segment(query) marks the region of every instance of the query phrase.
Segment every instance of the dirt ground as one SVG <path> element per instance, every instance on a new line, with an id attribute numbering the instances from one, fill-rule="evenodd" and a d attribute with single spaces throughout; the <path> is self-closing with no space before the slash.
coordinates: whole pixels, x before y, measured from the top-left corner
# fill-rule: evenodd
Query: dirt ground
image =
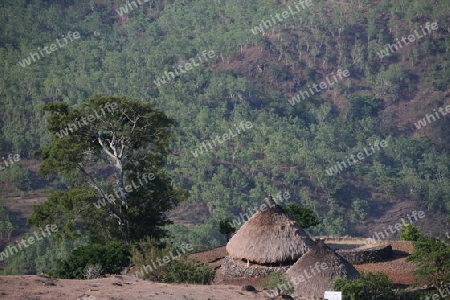
<path id="1" fill-rule="evenodd" d="M 382 262 L 369 264 L 355 265 L 355 267 L 360 273 L 361 271 L 368 272 L 381 272 L 387 275 L 393 282 L 396 286 L 401 288 L 405 288 L 413 283 L 413 279 L 414 277 L 413 272 L 416 268 L 415 264 L 410 262 L 406 262 L 406 257 L 413 252 L 413 245 L 409 242 L 402 242 L 391 242 L 393 250 L 393 256 L 390 260 Z"/>
<path id="2" fill-rule="evenodd" d="M 83 299 L 84 300 L 122 300 L 141 299 L 192 300 L 207 300 L 262 299 L 266 299 L 263 292 L 256 293 L 252 292 L 242 291 L 240 286 L 214 285 L 208 285 L 166 284 L 147 281 L 134 278 L 130 276 L 113 276 L 106 278 L 91 280 L 52 279 L 36 275 L 28 276 L 4 276 L 0 277 L 0 299 L 29 300 Z"/>

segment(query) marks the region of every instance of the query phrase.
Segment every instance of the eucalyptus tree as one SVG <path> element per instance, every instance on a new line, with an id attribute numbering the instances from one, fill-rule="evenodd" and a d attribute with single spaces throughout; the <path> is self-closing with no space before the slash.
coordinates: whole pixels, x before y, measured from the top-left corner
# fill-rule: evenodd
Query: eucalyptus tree
<path id="1" fill-rule="evenodd" d="M 161 227 L 169 223 L 163 213 L 175 206 L 184 196 L 183 192 L 173 187 L 171 180 L 165 172 L 165 158 L 170 151 L 169 146 L 176 122 L 151 104 L 123 97 L 94 96 L 81 104 L 79 108 L 69 109 L 67 104 L 60 102 L 49 103 L 43 108 L 51 113 L 48 119 L 48 129 L 54 137 L 49 144 L 36 152 L 42 157 L 40 172 L 46 175 L 54 174 L 65 178 L 69 183 L 65 189 L 53 192 L 43 204 L 34 207 L 33 213 L 29 220 L 30 224 L 40 226 L 51 223 L 58 225 L 58 233 L 66 235 L 86 234 L 96 239 L 114 239 L 129 242 L 148 235 L 157 238 L 165 235 Z"/>

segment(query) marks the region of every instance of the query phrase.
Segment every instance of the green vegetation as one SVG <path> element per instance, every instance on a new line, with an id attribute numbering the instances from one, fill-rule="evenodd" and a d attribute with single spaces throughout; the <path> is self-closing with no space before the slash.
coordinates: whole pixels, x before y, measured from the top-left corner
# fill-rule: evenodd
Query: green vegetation
<path id="1" fill-rule="evenodd" d="M 6 211 L 4 206 L 0 203 L 0 245 L 4 245 L 11 240 L 11 235 L 14 229 L 15 229 L 12 221 L 11 218 Z"/>
<path id="2" fill-rule="evenodd" d="M 319 219 L 317 215 L 311 208 L 303 207 L 299 205 L 290 203 L 292 204 L 288 204 L 285 208 L 286 213 L 294 220 L 304 229 L 315 226 L 319 224 L 320 224 Z"/>
<path id="3" fill-rule="evenodd" d="M 131 252 L 131 261 L 134 266 L 135 274 L 141 277 L 154 281 L 173 283 L 186 283 L 207 284 L 211 283 L 215 275 L 215 270 L 207 265 L 199 264 L 193 260 L 186 259 L 186 256 L 179 256 L 178 253 L 183 255 L 183 251 L 174 245 L 170 246 L 162 244 L 154 239 L 148 237 L 133 245 Z M 169 262 L 165 263 L 164 257 L 168 258 Z M 163 263 L 161 265 L 161 259 Z"/>
<path id="4" fill-rule="evenodd" d="M 430 237 L 421 236 L 414 244 L 414 251 L 407 259 L 407 261 L 411 261 L 417 263 L 418 267 L 414 272 L 415 276 L 415 283 L 422 285 L 430 285 L 438 289 L 446 287 L 450 281 L 450 247 L 440 240 Z"/>
<path id="5" fill-rule="evenodd" d="M 410 224 L 406 226 L 401 235 L 403 240 L 412 240 L 414 247 L 413 253 L 407 257 L 407 261 L 415 262 L 418 266 L 414 273 L 414 278 L 416 285 L 422 287 L 426 285 L 434 287 L 437 290 L 441 289 L 444 290 L 450 280 L 450 247 L 441 240 L 421 235 L 417 228 Z M 378 272 L 374 274 L 370 273 L 364 273 L 356 280 L 340 279 L 336 280 L 333 287 L 335 290 L 342 291 L 344 296 L 343 299 L 351 300 L 362 299 L 423 299 L 436 293 L 436 290 L 418 291 L 393 291 L 393 285 L 386 275 Z"/>
<path id="6" fill-rule="evenodd" d="M 8 275 L 37 274 L 43 272 L 48 274 L 57 267 L 58 261 L 66 259 L 72 252 L 76 248 L 87 243 L 86 239 L 68 240 L 65 238 L 57 243 L 56 243 L 54 238 L 51 236 L 38 241 L 33 244 L 28 244 L 28 247 L 21 251 L 10 253 L 7 258 L 4 259 L 5 267 L 3 271 L 0 274 Z M 26 239 L 35 235 L 28 233 L 21 238 Z M 10 243 L 3 248 L 6 250 L 8 246 L 17 246 L 17 243 Z"/>
<path id="7" fill-rule="evenodd" d="M 227 220 L 223 220 L 219 221 L 219 230 L 221 234 L 225 235 L 227 242 L 229 241 L 230 237 L 230 235 L 236 231 L 236 228 L 233 227 L 230 219 L 225 219 Z"/>
<path id="8" fill-rule="evenodd" d="M 391 280 L 384 274 L 379 272 L 375 273 L 367 272 L 369 273 L 362 273 L 360 277 L 352 280 L 344 278 L 339 278 L 334 282 L 333 287 L 336 291 L 341 291 L 343 295 L 343 300 L 360 300 L 381 299 L 385 300 L 394 299 L 395 295 L 393 291 L 393 284 Z"/>
<path id="9" fill-rule="evenodd" d="M 353 121 L 362 119 L 367 118 L 377 117 L 381 109 L 383 103 L 380 99 L 376 99 L 376 97 L 372 95 L 349 95 L 347 98 L 348 118 Z"/>
<path id="10" fill-rule="evenodd" d="M 404 226 L 402 231 L 400 235 L 401 240 L 408 241 L 418 241 L 418 240 L 421 236 L 420 232 L 419 231 L 414 225 L 410 224 L 409 224 L 405 226 Z"/>
<path id="11" fill-rule="evenodd" d="M 57 266 L 51 270 L 50 275 L 58 278 L 75 279 L 85 279 L 87 268 L 95 266 L 100 267 L 100 275 L 109 274 L 119 274 L 124 266 L 129 266 L 131 245 L 124 244 L 119 242 L 104 244 L 105 245 L 93 244 L 81 246 L 74 250 L 70 255 L 70 256 L 57 262 Z"/>
<path id="12" fill-rule="evenodd" d="M 276 271 L 269 274 L 264 282 L 260 284 L 260 288 L 263 289 L 272 290 L 276 288 L 280 288 L 283 289 L 283 294 L 289 294 L 294 292 L 294 287 L 289 282 L 284 272 Z"/>
<path id="13" fill-rule="evenodd" d="M 175 260 L 165 266 L 160 281 L 168 283 L 181 283 L 204 284 L 210 284 L 215 276 L 215 270 L 206 264 L 199 265 L 195 260 L 179 259 L 180 260 Z"/>
<path id="14" fill-rule="evenodd" d="M 171 249 L 166 245 L 159 242 L 152 238 L 147 237 L 141 240 L 132 246 L 130 259 L 134 267 L 134 273 L 143 278 L 148 279 L 152 281 L 160 281 L 164 271 L 163 269 L 159 267 L 155 268 L 152 262 L 154 262 L 158 267 L 157 259 L 161 259 L 165 256 L 170 256 Z M 147 269 L 143 268 L 148 265 Z"/>
<path id="15" fill-rule="evenodd" d="M 0 34 L 0 158 L 10 153 L 20 153 L 22 166 L 0 172 L 0 198 L 11 197 L 11 186 L 32 194 L 38 180 L 26 163 L 35 151 L 49 183 L 45 192 L 49 200 L 35 208 L 29 224 L 40 227 L 50 223 L 58 224 L 58 239 L 84 238 L 94 242 L 120 241 L 133 243 L 147 236 L 192 244 L 197 249 L 222 245 L 227 241 L 220 228 L 220 220 L 233 219 L 259 205 L 268 194 L 288 190 L 294 203 L 310 208 L 321 222 L 307 230 L 313 235 L 363 235 L 354 224 L 383 213 L 386 208 L 405 199 L 414 200 L 428 209 L 449 215 L 450 201 L 449 117 L 442 118 L 418 130 L 413 123 L 448 103 L 446 92 L 450 87 L 450 40 L 447 29 L 450 1 L 439 0 L 379 1 L 314 1 L 312 6 L 274 26 L 263 35 L 250 33 L 253 27 L 296 1 L 245 1 L 175 0 L 148 2 L 120 17 L 115 10 L 118 1 L 72 1 L 6 0 L 1 3 Z M 159 118 L 156 126 L 162 130 L 161 140 L 130 134 L 132 122 L 121 119 L 117 111 L 59 138 L 57 134 L 76 118 L 89 115 L 94 107 L 99 111 L 109 101 L 117 101 L 121 109 Z M 148 189 L 139 189 L 97 209 L 102 191 L 108 195 L 118 187 L 115 176 L 123 175 L 125 185 L 149 171 L 157 176 Z M 94 135 L 111 142 L 110 131 L 131 138 L 123 171 L 115 167 L 114 160 L 95 142 Z M 419 28 L 427 22 L 437 22 L 440 28 L 420 40 L 381 59 L 375 53 L 387 45 Z M 329 176 L 325 170 L 378 140 L 387 140 L 388 146 L 351 166 L 339 175 Z M 286 101 L 297 93 L 319 83 L 339 69 L 348 69 L 349 77 L 293 106 Z M 160 86 L 153 83 L 156 78 L 208 50 L 214 51 L 215 57 Z M 197 157 L 191 154 L 199 145 L 227 132 L 241 121 L 250 121 L 254 126 Z M 18 63 L 69 32 L 80 32 L 80 38 L 24 67 Z M 184 198 L 194 203 L 182 218 L 194 224 L 170 224 L 164 214 Z M 1 235 L 8 241 L 18 224 L 0 214 Z M 18 260 L 14 267 L 19 273 L 37 269 L 24 264 L 20 269 Z M 52 242 L 45 251 L 53 251 L 57 246 Z M 147 129 L 139 121 L 138 133 Z M 37 260 L 35 254 L 29 254 L 31 262 Z M 196 211 L 207 207 L 201 216 Z"/>
<path id="16" fill-rule="evenodd" d="M 70 180 L 69 188 L 53 192 L 45 203 L 34 207 L 33 214 L 28 220 L 30 224 L 40 227 L 46 224 L 56 224 L 63 229 L 58 235 L 73 235 L 78 232 L 79 223 L 73 220 L 82 219 L 81 234 L 88 234 L 96 241 L 121 240 L 128 243 L 148 235 L 156 237 L 164 237 L 164 232 L 161 227 L 170 223 L 163 213 L 174 207 L 181 199 L 182 193 L 173 188 L 164 170 L 165 158 L 168 152 L 169 141 L 172 136 L 171 129 L 176 123 L 150 104 L 121 97 L 104 97 L 96 96 L 85 101 L 80 108 L 70 110 L 67 104 L 60 102 L 53 102 L 46 105 L 45 109 L 51 112 L 48 122 L 50 131 L 54 136 L 49 145 L 37 151 L 43 160 L 40 169 L 43 175 L 58 175 Z M 70 124 L 81 123 L 77 120 L 90 120 L 89 124 L 72 128 Z M 99 115 L 94 112 L 104 112 Z"/>
<path id="17" fill-rule="evenodd" d="M 15 188 L 16 188 L 21 191 L 26 191 L 31 190 L 32 186 L 30 175 L 29 171 L 19 163 L 14 163 L 7 169 L 7 173 L 9 174 L 11 182 Z"/>

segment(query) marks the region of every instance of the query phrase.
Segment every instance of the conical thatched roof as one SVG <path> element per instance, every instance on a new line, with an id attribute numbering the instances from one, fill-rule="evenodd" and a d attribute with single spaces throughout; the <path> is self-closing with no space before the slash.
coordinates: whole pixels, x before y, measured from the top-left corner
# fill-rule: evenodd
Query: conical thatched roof
<path id="1" fill-rule="evenodd" d="M 226 247 L 229 254 L 232 258 L 245 260 L 261 264 L 273 264 L 294 261 L 309 250 L 314 247 L 314 243 L 301 227 L 286 214 L 280 206 L 276 205 L 272 197 L 269 196 L 267 209 L 257 211 L 247 222 L 245 222 L 228 243 Z"/>
<path id="2" fill-rule="evenodd" d="M 346 260 L 327 246 L 325 244 L 323 240 L 319 240 L 314 248 L 301 257 L 287 272 L 287 275 L 293 286 L 297 295 L 307 297 L 323 298 L 325 291 L 333 291 L 332 286 L 335 280 L 342 277 L 346 278 L 353 279 L 359 276 L 359 272 Z"/>

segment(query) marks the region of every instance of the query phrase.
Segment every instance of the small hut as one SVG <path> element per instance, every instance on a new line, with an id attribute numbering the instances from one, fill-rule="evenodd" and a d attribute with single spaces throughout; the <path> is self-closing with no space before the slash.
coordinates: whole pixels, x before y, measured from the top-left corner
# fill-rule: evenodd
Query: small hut
<path id="1" fill-rule="evenodd" d="M 249 264 L 251 262 L 261 264 L 272 265 L 288 263 L 295 261 L 309 250 L 314 247 L 315 244 L 301 227 L 285 213 L 283 209 L 269 196 L 267 200 L 267 205 L 262 205 L 260 209 L 246 222 L 240 228 L 227 244 L 226 248 L 231 258 L 245 261 Z"/>
<path id="2" fill-rule="evenodd" d="M 294 287 L 295 293 L 299 296 L 323 299 L 324 293 L 326 291 L 331 291 L 334 281 L 338 278 L 346 278 L 353 279 L 359 277 L 359 272 L 346 260 L 327 246 L 325 244 L 323 240 L 318 240 L 315 247 L 300 258 L 286 273 L 288 278 Z"/>

